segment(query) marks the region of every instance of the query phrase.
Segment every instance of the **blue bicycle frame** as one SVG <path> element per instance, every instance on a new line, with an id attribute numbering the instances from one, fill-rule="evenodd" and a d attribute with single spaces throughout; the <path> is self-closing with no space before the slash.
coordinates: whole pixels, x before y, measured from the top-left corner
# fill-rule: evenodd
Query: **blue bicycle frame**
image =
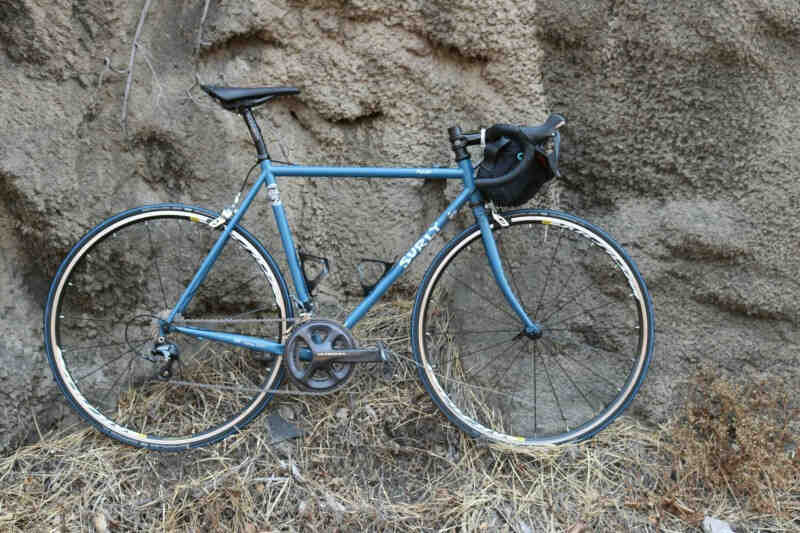
<path id="1" fill-rule="evenodd" d="M 370 309 L 405 271 L 411 263 L 467 202 L 473 206 L 472 211 L 481 230 L 484 247 L 495 279 L 509 304 L 525 326 L 525 334 L 539 335 L 541 328 L 531 320 L 513 292 L 505 276 L 488 217 L 481 196 L 474 183 L 474 169 L 469 158 L 459 161 L 459 168 L 395 168 L 292 166 L 273 166 L 269 158 L 260 162 L 261 172 L 234 215 L 228 220 L 222 233 L 166 320 L 161 323 L 162 334 L 175 331 L 193 336 L 244 347 L 254 350 L 279 355 L 284 352 L 284 345 L 276 341 L 246 335 L 175 325 L 174 318 L 182 313 L 205 278 L 237 225 L 262 187 L 266 185 L 298 301 L 303 308 L 309 308 L 311 299 L 279 192 L 276 177 L 342 177 L 375 178 L 454 179 L 461 179 L 464 186 L 463 190 L 400 260 L 387 272 L 359 305 L 349 315 L 343 324 L 351 329 Z"/>

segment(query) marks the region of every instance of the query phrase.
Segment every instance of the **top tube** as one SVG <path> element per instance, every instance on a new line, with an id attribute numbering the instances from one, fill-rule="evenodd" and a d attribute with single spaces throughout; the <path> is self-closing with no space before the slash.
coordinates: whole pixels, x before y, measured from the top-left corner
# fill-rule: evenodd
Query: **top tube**
<path id="1" fill-rule="evenodd" d="M 270 171 L 274 176 L 293 177 L 341 177 L 396 178 L 427 179 L 464 179 L 464 171 L 460 168 L 395 168 L 373 167 L 333 167 L 293 165 L 289 166 L 283 165 L 270 165 Z"/>

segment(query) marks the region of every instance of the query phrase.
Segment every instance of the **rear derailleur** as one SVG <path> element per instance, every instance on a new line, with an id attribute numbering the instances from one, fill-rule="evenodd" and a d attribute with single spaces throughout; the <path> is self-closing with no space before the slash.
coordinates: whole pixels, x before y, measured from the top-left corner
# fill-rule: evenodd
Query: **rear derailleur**
<path id="1" fill-rule="evenodd" d="M 156 374 L 158 379 L 166 381 L 172 377 L 172 367 L 175 362 L 179 360 L 180 351 L 177 345 L 166 341 L 164 337 L 160 337 L 149 354 L 153 357 L 148 359 L 154 362 L 164 361 L 164 365 Z"/>

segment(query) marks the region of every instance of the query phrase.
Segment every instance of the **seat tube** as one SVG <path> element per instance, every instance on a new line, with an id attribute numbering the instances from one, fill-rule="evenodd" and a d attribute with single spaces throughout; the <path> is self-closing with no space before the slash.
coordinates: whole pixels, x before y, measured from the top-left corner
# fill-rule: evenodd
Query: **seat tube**
<path id="1" fill-rule="evenodd" d="M 300 264 L 299 258 L 281 199 L 276 180 L 272 172 L 269 160 L 262 160 L 261 165 L 262 170 L 265 174 L 268 195 L 272 205 L 272 209 L 284 250 L 298 301 L 304 310 L 308 310 L 311 299 Z"/>
<path id="2" fill-rule="evenodd" d="M 540 325 L 537 324 L 530 318 L 514 293 L 505 275 L 496 242 L 485 209 L 482 205 L 477 205 L 472 208 L 473 213 L 477 221 L 481 231 L 482 239 L 489 264 L 495 279 L 504 296 L 509 304 L 525 326 L 525 334 L 533 336 L 539 336 L 542 330 Z"/>

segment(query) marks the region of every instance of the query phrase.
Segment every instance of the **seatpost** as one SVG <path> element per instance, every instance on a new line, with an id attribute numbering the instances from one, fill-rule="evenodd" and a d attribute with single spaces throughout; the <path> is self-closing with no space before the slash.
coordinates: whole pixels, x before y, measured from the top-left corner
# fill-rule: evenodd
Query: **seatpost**
<path id="1" fill-rule="evenodd" d="M 258 161 L 268 160 L 269 156 L 263 139 L 262 133 L 253 115 L 251 108 L 245 107 L 241 112 L 250 132 L 253 141 L 258 151 Z"/>

